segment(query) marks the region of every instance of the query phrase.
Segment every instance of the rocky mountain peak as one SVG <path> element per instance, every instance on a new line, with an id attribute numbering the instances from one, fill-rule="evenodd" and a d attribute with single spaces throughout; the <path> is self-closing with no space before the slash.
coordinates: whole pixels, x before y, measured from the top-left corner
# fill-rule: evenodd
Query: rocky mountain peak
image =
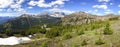
<path id="1" fill-rule="evenodd" d="M 50 15 L 52 17 L 64 17 L 65 15 L 65 13 L 63 12 L 55 12 Z"/>

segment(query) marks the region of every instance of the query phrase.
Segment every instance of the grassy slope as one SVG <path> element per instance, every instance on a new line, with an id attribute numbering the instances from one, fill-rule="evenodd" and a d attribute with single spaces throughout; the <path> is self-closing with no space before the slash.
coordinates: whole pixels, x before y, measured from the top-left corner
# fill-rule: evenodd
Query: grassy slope
<path id="1" fill-rule="evenodd" d="M 120 23 L 119 25 L 120 21 L 120 20 L 118 21 L 111 21 L 111 25 L 110 23 L 112 30 L 113 28 L 113 32 L 115 32 L 111 35 L 104 35 L 103 32 L 104 27 L 90 31 L 85 31 L 85 34 L 78 36 L 68 40 L 64 41 L 64 43 L 66 46 L 64 47 L 74 47 L 72 46 L 77 45 L 83 47 L 119 47 L 120 45 L 120 37 L 119 39 L 120 35 Z M 105 40 L 105 44 L 101 45 L 95 45 L 95 41 L 100 38 L 101 38 L 104 42 Z M 81 46 L 80 44 L 83 40 L 87 40 L 88 44 L 84 46 Z"/>
<path id="2" fill-rule="evenodd" d="M 53 39 L 42 39 L 45 38 L 44 35 L 39 35 L 39 34 L 36 36 L 37 40 L 34 38 L 33 40 L 35 41 L 27 44 L 22 44 L 14 46 L 10 46 L 13 47 L 34 47 L 32 46 L 37 47 L 41 47 L 41 46 L 46 44 L 42 44 L 47 41 L 47 45 L 49 45 L 49 47 L 58 47 L 61 42 L 61 46 L 63 43 L 63 46 L 61 47 L 78 47 L 76 46 L 81 47 L 119 47 L 120 45 L 120 37 L 119 39 L 120 35 L 120 20 L 115 20 L 117 21 L 110 21 L 110 26 L 112 30 L 113 28 L 113 34 L 111 35 L 104 35 L 103 32 L 104 27 L 99 28 L 97 29 L 86 31 L 85 30 L 85 34 L 81 35 L 76 35 L 76 33 L 75 32 L 69 33 L 72 34 L 73 37 L 70 39 L 65 40 L 61 40 L 62 37 L 57 37 Z M 102 45 L 97 45 L 95 44 L 96 40 L 98 40 L 100 38 L 106 43 Z M 88 41 L 87 42 L 87 45 L 83 46 L 81 46 L 81 42 L 84 40 Z M 2 46 L 5 47 L 7 46 Z"/>

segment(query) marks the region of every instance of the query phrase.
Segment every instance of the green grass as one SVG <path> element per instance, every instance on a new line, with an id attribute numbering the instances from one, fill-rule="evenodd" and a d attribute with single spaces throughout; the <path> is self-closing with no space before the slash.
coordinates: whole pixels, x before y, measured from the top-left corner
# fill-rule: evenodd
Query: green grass
<path id="1" fill-rule="evenodd" d="M 21 46 L 26 46 L 26 47 L 30 45 L 30 46 L 43 47 L 48 47 L 46 46 L 53 47 L 111 47 L 111 46 L 115 47 L 119 47 L 120 45 L 120 37 L 119 39 L 120 35 L 120 28 L 119 28 L 120 26 L 118 26 L 120 22 L 120 20 L 116 21 L 118 20 L 114 21 L 115 22 L 111 21 L 108 22 L 110 22 L 109 24 L 109 28 L 114 30 L 112 30 L 113 33 L 109 35 L 105 35 L 104 33 L 106 26 L 107 22 L 94 23 L 81 25 L 67 26 L 66 27 L 64 26 L 60 27 L 62 26 L 56 27 L 51 27 L 53 28 L 50 32 L 44 34 L 40 33 L 40 34 L 38 33 L 35 38 L 35 39 L 48 38 L 50 39 L 35 41 L 27 44 L 21 45 L 23 44 L 19 45 L 18 46 L 18 47 Z M 53 38 L 46 37 L 46 34 L 49 36 L 52 36 Z M 44 41 L 48 41 L 46 40 L 50 40 L 49 43 Z M 58 33 L 60 35 L 54 35 Z M 107 26 L 108 28 L 108 25 Z M 58 32 L 55 32 L 56 31 Z"/>

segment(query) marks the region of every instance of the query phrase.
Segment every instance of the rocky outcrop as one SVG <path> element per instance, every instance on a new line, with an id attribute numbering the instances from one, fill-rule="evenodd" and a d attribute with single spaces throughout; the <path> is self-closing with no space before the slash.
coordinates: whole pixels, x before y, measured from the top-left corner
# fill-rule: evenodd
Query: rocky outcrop
<path id="1" fill-rule="evenodd" d="M 67 16 L 62 19 L 62 24 L 65 25 L 69 24 L 72 25 L 78 25 L 85 24 L 98 21 L 99 23 L 99 21 L 103 21 L 110 20 L 110 19 L 118 17 L 119 16 L 111 15 L 111 14 L 104 16 L 99 16 L 90 14 L 83 12 L 76 12 Z"/>

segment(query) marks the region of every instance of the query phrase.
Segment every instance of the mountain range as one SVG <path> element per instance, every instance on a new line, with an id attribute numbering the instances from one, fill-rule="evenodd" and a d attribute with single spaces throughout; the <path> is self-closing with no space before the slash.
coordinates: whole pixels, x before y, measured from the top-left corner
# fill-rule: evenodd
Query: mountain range
<path id="1" fill-rule="evenodd" d="M 118 15 L 110 14 L 104 16 L 100 16 L 94 15 L 88 13 L 82 12 L 76 12 L 69 15 L 65 15 L 65 13 L 61 12 L 55 12 L 50 14 L 48 13 L 43 13 L 36 15 L 24 14 L 18 17 L 13 18 L 11 17 L 0 17 L 0 21 L 1 25 L 3 25 L 4 28 L 8 26 L 9 26 L 13 29 L 16 30 L 21 29 L 19 30 L 24 29 L 26 29 L 36 25 L 42 24 L 40 25 L 47 24 L 53 24 L 58 23 L 64 25 L 79 25 L 93 22 L 98 21 L 105 21 L 111 19 L 109 18 L 113 18 L 120 17 Z M 5 24 L 2 24 L 3 23 Z"/>
<path id="2" fill-rule="evenodd" d="M 15 17 L 11 17 L 5 16 L 7 17 L 0 17 L 0 24 L 2 24 L 8 21 L 13 19 Z"/>
<path id="3" fill-rule="evenodd" d="M 74 47 L 78 46 L 76 47 L 82 46 L 95 47 L 99 46 L 106 47 L 110 47 L 112 43 L 115 46 L 120 46 L 119 44 L 120 40 L 118 37 L 119 35 L 120 37 L 120 31 L 119 33 L 120 27 L 119 29 L 120 16 L 118 15 L 110 14 L 103 16 L 99 16 L 83 12 L 77 12 L 67 15 L 66 15 L 63 13 L 56 12 L 52 14 L 46 13 L 42 13 L 37 15 L 23 14 L 22 15 L 18 17 L 12 18 L 10 20 L 6 20 L 6 22 L 0 24 L 0 37 L 5 37 L 14 36 L 18 37 L 25 36 L 30 36 L 28 35 L 32 36 L 32 42 L 18 45 L 12 46 L 10 47 L 19 47 L 17 46 L 24 47 L 33 46 L 38 47 L 40 46 L 45 47 L 43 46 L 48 47 L 48 46 L 53 47 L 59 47 L 59 43 L 60 43 L 60 47 L 61 47 L 62 44 L 62 47 L 72 47 L 71 45 L 75 46 Z M 108 43 L 111 43 L 109 46 Z M 73 45 L 73 44 L 77 44 L 78 45 Z M 113 39 L 116 38 L 117 40 Z M 113 42 L 111 41 L 112 39 L 113 41 Z M 75 43 L 72 43 L 73 42 Z M 42 43 L 44 44 L 41 44 Z"/>

